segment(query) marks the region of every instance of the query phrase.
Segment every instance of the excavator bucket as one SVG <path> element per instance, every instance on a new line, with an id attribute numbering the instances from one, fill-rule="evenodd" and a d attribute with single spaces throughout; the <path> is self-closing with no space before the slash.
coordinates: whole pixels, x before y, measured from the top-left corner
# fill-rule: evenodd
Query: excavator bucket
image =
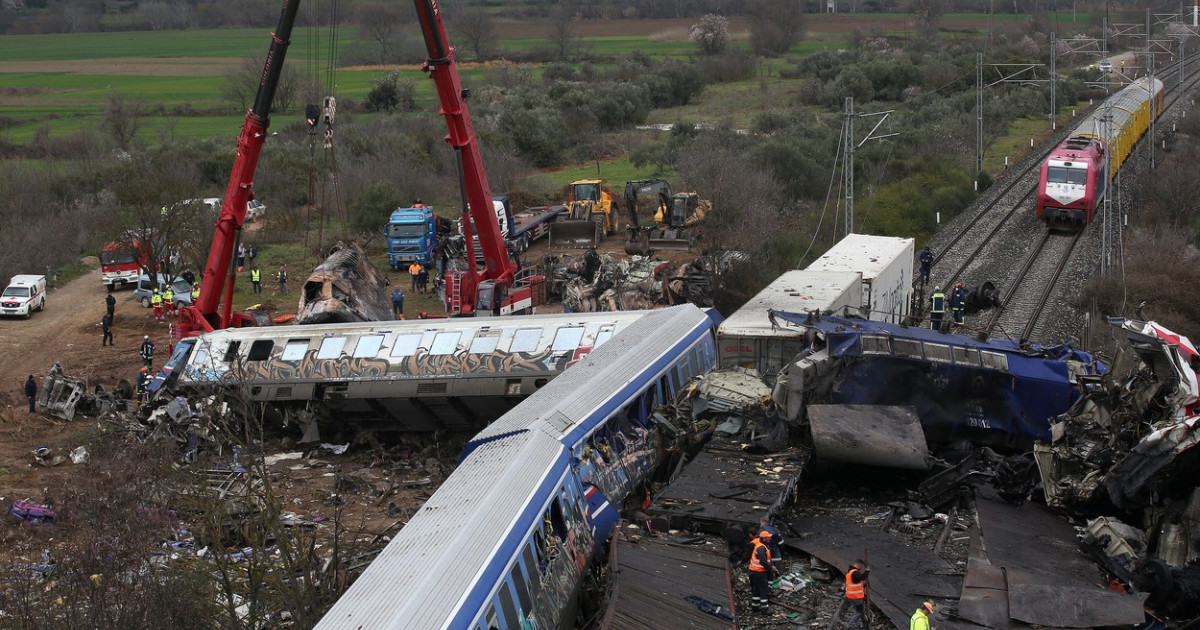
<path id="1" fill-rule="evenodd" d="M 597 246 L 604 238 L 602 222 L 589 219 L 565 219 L 561 219 L 550 226 L 549 237 L 550 247 L 572 247 L 585 248 Z"/>
<path id="2" fill-rule="evenodd" d="M 624 245 L 624 251 L 630 255 L 639 255 L 644 256 L 649 255 L 651 248 L 647 232 L 640 230 L 635 230 L 631 229 L 628 233 Z"/>

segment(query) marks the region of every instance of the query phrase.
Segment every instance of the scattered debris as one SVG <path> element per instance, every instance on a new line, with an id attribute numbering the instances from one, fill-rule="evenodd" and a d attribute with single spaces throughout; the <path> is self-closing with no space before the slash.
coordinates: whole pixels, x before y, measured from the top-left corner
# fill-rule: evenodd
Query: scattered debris
<path id="1" fill-rule="evenodd" d="M 57 521 L 57 513 L 50 505 L 37 504 L 21 500 L 12 502 L 8 509 L 8 514 L 17 518 L 27 523 L 40 524 L 55 524 Z"/>

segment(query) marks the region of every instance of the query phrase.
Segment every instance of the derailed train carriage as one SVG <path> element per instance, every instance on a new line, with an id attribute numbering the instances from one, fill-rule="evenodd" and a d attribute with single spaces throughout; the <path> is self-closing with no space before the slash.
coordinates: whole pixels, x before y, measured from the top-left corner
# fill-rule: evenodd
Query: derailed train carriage
<path id="1" fill-rule="evenodd" d="M 1144 77 L 1135 80 L 1129 85 L 1109 98 L 1081 120 L 1074 132 L 1055 149 L 1041 166 L 1036 212 L 1037 218 L 1051 225 L 1083 226 L 1093 221 L 1096 209 L 1108 192 L 1110 180 L 1132 153 L 1134 147 L 1163 109 L 1163 84 L 1161 80 Z"/>
<path id="2" fill-rule="evenodd" d="M 583 578 L 597 550 L 607 540 L 618 518 L 618 504 L 662 461 L 662 438 L 653 409 L 671 399 L 685 381 L 715 366 L 714 320 L 692 305 L 647 312 L 640 319 L 480 433 L 467 446 L 459 466 L 316 626 L 317 630 L 360 629 L 392 630 L 525 628 L 562 629 L 573 627 Z"/>
<path id="3" fill-rule="evenodd" d="M 336 427 L 358 424 L 408 431 L 452 430 L 473 433 L 510 409 L 642 316 L 640 312 L 537 315 L 518 318 L 466 318 L 228 329 L 181 341 L 151 388 L 152 393 L 164 387 L 179 393 L 199 393 L 232 388 L 249 401 L 270 403 L 271 411 L 286 414 L 303 411 Z"/>

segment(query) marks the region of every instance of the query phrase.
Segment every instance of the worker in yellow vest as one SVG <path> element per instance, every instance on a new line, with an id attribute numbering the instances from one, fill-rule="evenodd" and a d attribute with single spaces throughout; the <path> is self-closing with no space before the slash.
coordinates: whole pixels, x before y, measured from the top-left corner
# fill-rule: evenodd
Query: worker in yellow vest
<path id="1" fill-rule="evenodd" d="M 917 609 L 910 620 L 910 630 L 936 630 L 931 627 L 929 617 L 933 615 L 934 605 L 931 601 L 924 601 L 922 607 Z"/>
<path id="2" fill-rule="evenodd" d="M 200 293 L 200 283 L 198 280 L 193 286 L 191 292 L 191 297 L 192 305 L 195 305 L 199 297 Z"/>
<path id="3" fill-rule="evenodd" d="M 261 294 L 261 271 L 257 267 L 253 267 L 250 272 L 251 280 L 253 288 L 253 293 L 256 295 Z"/>
<path id="4" fill-rule="evenodd" d="M 174 317 L 175 312 L 174 297 L 174 293 L 172 288 L 168 286 L 163 296 L 164 312 L 167 318 Z"/>
<path id="5" fill-rule="evenodd" d="M 163 299 L 156 288 L 154 290 L 151 299 L 151 304 L 154 316 L 157 321 L 163 321 Z"/>
<path id="6" fill-rule="evenodd" d="M 946 296 L 940 287 L 935 287 L 934 292 L 931 297 L 930 320 L 930 326 L 932 330 L 940 331 L 946 310 Z"/>

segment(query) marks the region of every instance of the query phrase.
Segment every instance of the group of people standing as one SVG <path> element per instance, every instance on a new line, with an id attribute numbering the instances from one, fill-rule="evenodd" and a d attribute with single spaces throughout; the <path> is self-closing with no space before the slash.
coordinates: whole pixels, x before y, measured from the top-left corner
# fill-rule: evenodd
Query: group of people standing
<path id="1" fill-rule="evenodd" d="M 949 296 L 944 292 L 940 286 L 935 286 L 930 298 L 929 320 L 931 330 L 944 331 L 946 311 L 950 311 L 954 325 L 961 326 L 965 325 L 965 311 L 968 295 L 962 283 L 955 284 Z M 929 284 L 932 264 L 935 260 L 935 256 L 927 245 L 919 254 L 920 272 L 919 280 L 922 288 Z"/>
<path id="2" fill-rule="evenodd" d="M 427 268 L 419 263 L 414 261 L 408 268 L 411 282 L 410 291 L 414 292 L 425 293 L 428 288 L 429 273 Z"/>
<path id="3" fill-rule="evenodd" d="M 765 517 L 760 522 L 758 535 L 751 540 L 752 547 L 748 567 L 751 591 L 751 613 L 769 615 L 771 579 L 780 575 L 782 532 L 770 524 Z M 850 617 L 842 624 L 833 624 L 830 628 L 851 628 L 857 626 L 866 629 L 870 628 L 869 569 L 864 561 L 859 558 L 845 571 L 843 592 L 846 606 L 850 611 Z M 910 619 L 910 630 L 937 630 L 930 625 L 930 618 L 933 614 L 935 604 L 926 600 L 914 613 Z"/>

